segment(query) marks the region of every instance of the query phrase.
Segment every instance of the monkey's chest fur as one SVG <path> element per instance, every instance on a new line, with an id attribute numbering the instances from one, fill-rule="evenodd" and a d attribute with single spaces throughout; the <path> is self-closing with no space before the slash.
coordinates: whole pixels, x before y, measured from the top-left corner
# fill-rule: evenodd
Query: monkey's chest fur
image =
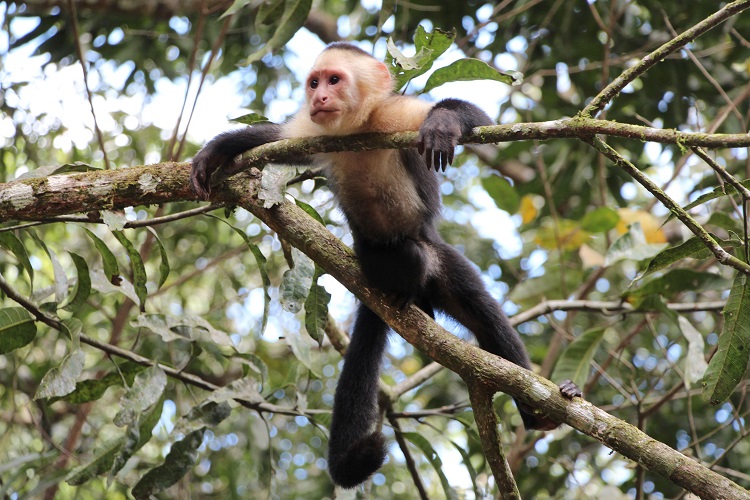
<path id="1" fill-rule="evenodd" d="M 338 199 L 341 208 L 355 234 L 365 234 L 370 238 L 384 242 L 403 237 L 417 238 L 427 219 L 427 208 L 413 179 L 397 152 L 392 150 L 377 150 L 379 151 L 333 153 L 325 155 L 331 188 Z"/>

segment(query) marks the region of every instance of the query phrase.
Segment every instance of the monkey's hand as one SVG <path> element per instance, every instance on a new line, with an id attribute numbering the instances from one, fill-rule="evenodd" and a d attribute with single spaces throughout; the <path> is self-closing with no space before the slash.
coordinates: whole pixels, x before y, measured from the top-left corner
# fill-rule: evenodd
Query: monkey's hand
<path id="1" fill-rule="evenodd" d="M 454 151 L 462 134 L 461 121 L 453 110 L 441 108 L 434 108 L 425 120 L 420 129 L 418 140 L 418 151 L 423 157 L 428 168 L 443 171 L 452 163 L 454 156 Z"/>
<path id="2" fill-rule="evenodd" d="M 229 162 L 232 159 L 218 153 L 210 143 L 200 151 L 194 158 L 192 163 L 191 178 L 191 183 L 194 190 L 200 198 L 205 199 L 209 198 L 211 190 L 210 182 L 212 174 L 221 166 Z"/>

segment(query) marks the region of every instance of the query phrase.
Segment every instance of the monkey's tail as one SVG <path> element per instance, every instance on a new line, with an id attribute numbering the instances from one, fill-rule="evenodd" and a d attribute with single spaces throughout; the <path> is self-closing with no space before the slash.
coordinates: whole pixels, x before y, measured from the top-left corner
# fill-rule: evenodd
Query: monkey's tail
<path id="1" fill-rule="evenodd" d="M 359 309 L 350 344 L 345 354 L 344 363 L 335 394 L 329 444 L 328 463 L 330 476 L 335 484 L 345 488 L 353 488 L 363 482 L 383 464 L 387 453 L 385 436 L 375 428 L 379 418 L 378 387 L 380 366 L 387 339 L 388 327 L 380 318 L 362 304 Z"/>

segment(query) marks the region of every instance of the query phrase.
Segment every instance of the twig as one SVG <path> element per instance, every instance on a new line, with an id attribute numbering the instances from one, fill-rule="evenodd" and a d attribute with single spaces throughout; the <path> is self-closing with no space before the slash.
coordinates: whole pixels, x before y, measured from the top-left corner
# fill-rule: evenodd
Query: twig
<path id="1" fill-rule="evenodd" d="M 103 135 L 99 126 L 96 113 L 94 108 L 92 94 L 88 84 L 87 68 L 80 41 L 80 37 L 75 0 L 68 0 L 68 6 L 70 13 L 71 23 L 75 40 L 74 41 L 77 53 L 82 70 L 83 76 L 83 81 L 94 122 L 94 126 L 98 141 L 103 157 L 103 161 L 106 169 L 111 168 L 105 147 Z"/>
<path id="2" fill-rule="evenodd" d="M 428 500 L 429 498 L 412 455 L 403 436 L 400 424 L 396 418 L 392 418 L 389 414 L 388 418 L 390 423 L 394 429 L 394 435 L 405 459 L 406 464 L 415 485 L 422 500 Z"/>

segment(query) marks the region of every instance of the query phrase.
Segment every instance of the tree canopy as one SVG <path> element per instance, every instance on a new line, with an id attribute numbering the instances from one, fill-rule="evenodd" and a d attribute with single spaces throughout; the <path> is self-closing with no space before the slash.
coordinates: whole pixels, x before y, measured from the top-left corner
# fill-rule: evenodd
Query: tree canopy
<path id="1" fill-rule="evenodd" d="M 645 498 L 750 498 L 747 374 L 750 340 L 748 223 L 750 120 L 750 0 L 728 3 L 696 2 L 524 0 L 495 2 L 277 0 L 88 2 L 0 2 L 0 144 L 0 492 L 9 497 L 118 497 L 349 498 L 363 492 L 375 498 Z M 498 123 L 465 136 L 455 162 L 440 178 L 444 207 L 441 235 L 474 262 L 526 342 L 537 376 L 461 341 L 462 331 L 440 318 L 437 324 L 415 307 L 401 312 L 386 295 L 368 287 L 350 250 L 351 236 L 320 171 L 291 168 L 284 159 L 314 152 L 414 147 L 416 133 L 294 140 L 263 146 L 243 156 L 244 171 L 222 182 L 209 203 L 199 203 L 189 184 L 189 160 L 207 139 L 224 129 L 265 119 L 282 120 L 298 109 L 306 69 L 326 42 L 349 40 L 388 63 L 402 91 L 434 100 L 450 96 L 480 104 Z M 382 426 L 392 443 L 387 464 L 357 493 L 334 490 L 325 468 L 331 405 L 356 299 L 363 301 L 394 328 L 381 381 Z M 551 433 L 524 432 L 511 396 L 567 425 Z M 585 400 L 560 398 L 553 383 L 570 377 L 584 390 Z"/>

